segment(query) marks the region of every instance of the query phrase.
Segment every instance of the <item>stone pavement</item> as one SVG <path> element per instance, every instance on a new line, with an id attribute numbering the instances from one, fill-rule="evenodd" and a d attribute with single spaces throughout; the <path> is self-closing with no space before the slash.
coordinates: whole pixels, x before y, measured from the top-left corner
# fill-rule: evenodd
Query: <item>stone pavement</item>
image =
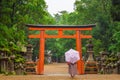
<path id="1" fill-rule="evenodd" d="M 54 75 L 19 75 L 15 76 L 11 75 L 13 76 L 8 76 L 0 75 L 0 80 L 120 80 L 120 75 L 100 75 L 98 74 L 99 75 L 95 74 L 79 75 L 76 75 L 75 78 L 71 78 L 70 76 L 66 74 L 67 75 L 62 74 L 64 75 L 60 74 L 56 74 Z"/>
<path id="2" fill-rule="evenodd" d="M 88 74 L 80 75 L 76 75 L 75 78 L 71 78 L 69 74 L 67 72 L 67 68 L 68 68 L 66 64 L 60 63 L 62 64 L 53 63 L 55 64 L 45 65 L 45 70 L 44 75 L 9 75 L 11 76 L 0 75 L 0 80 L 120 80 L 120 73 L 119 75 L 117 74 L 108 74 L 110 75 L 106 74 L 108 75 L 98 74 Z"/>

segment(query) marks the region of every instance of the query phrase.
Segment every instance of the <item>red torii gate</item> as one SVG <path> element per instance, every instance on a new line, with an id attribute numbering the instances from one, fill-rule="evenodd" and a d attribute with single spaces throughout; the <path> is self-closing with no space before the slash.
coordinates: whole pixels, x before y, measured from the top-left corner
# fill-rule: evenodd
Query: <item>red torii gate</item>
<path id="1" fill-rule="evenodd" d="M 37 74 L 44 74 L 44 60 L 45 44 L 45 39 L 48 38 L 76 38 L 76 48 L 78 52 L 79 50 L 80 59 L 77 63 L 77 67 L 79 75 L 80 74 L 84 74 L 84 61 L 82 59 L 82 51 L 81 47 L 82 49 L 81 43 L 81 39 L 84 38 L 92 38 L 92 36 L 90 35 L 85 35 L 81 34 L 81 31 L 86 30 L 92 30 L 92 27 L 95 27 L 95 24 L 85 25 L 77 26 L 79 25 L 69 25 L 71 26 L 63 25 L 62 26 L 60 25 L 55 26 L 57 25 L 37 25 L 27 24 L 29 25 L 25 25 L 29 27 L 29 30 L 35 30 L 40 31 L 40 34 L 29 35 L 29 38 L 40 38 L 40 42 L 39 55 L 39 59 L 37 65 Z M 58 31 L 58 35 L 49 35 L 45 33 L 45 30 L 56 30 Z M 75 30 L 76 32 L 76 34 L 72 35 L 67 35 L 63 34 L 64 29 L 65 30 Z"/>

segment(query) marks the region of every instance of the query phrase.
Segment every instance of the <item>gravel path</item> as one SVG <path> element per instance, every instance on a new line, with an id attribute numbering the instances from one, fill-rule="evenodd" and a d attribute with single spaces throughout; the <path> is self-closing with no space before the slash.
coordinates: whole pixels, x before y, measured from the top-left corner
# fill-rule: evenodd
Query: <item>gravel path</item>
<path id="1" fill-rule="evenodd" d="M 45 68 L 44 75 L 9 75 L 11 76 L 0 75 L 0 80 L 120 80 L 120 73 L 119 75 L 117 74 L 108 75 L 94 74 L 90 74 L 80 75 L 76 75 L 75 78 L 72 79 L 68 73 L 67 72 L 67 68 L 68 70 L 67 64 L 61 63 L 59 64 L 55 63 L 53 64 L 45 65 Z"/>

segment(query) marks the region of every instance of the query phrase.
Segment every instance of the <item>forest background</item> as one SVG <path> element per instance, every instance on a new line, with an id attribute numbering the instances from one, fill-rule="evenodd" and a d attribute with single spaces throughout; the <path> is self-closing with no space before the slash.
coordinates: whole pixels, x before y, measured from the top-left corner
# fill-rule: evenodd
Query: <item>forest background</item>
<path id="1" fill-rule="evenodd" d="M 105 50 L 111 53 L 117 54 L 117 52 L 120 52 L 120 0 L 76 0 L 74 4 L 74 12 L 69 13 L 66 11 L 62 11 L 58 13 L 53 16 L 47 11 L 47 6 L 45 1 L 43 0 L 0 0 L 0 50 L 4 50 L 11 54 L 15 54 L 11 52 L 14 50 L 19 51 L 21 51 L 22 47 L 22 45 L 26 46 L 28 44 L 28 40 L 33 46 L 34 50 L 33 55 L 33 59 L 35 59 L 38 55 L 39 45 L 39 39 L 28 39 L 28 34 L 31 33 L 35 33 L 35 34 L 39 33 L 38 31 L 30 32 L 28 30 L 26 26 L 24 25 L 29 24 L 33 24 L 52 25 L 81 25 L 92 24 L 96 24 L 96 27 L 94 27 L 92 32 L 81 32 L 84 34 L 90 34 L 93 36 L 92 41 L 93 39 L 94 48 L 94 52 L 95 56 L 99 55 L 99 51 Z M 54 39 L 46 39 L 45 50 L 50 50 L 52 54 L 52 56 L 58 60 L 58 62 L 60 58 L 64 56 L 65 51 L 66 51 L 71 48 L 71 47 L 75 49 L 76 46 L 75 39 L 61 39 L 58 38 Z M 84 56 L 86 52 L 86 49 L 87 39 L 83 39 L 82 42 L 82 50 Z M 65 31 L 65 34 L 74 34 L 75 31 Z M 46 33 L 51 34 L 56 34 L 56 31 L 46 31 Z"/>

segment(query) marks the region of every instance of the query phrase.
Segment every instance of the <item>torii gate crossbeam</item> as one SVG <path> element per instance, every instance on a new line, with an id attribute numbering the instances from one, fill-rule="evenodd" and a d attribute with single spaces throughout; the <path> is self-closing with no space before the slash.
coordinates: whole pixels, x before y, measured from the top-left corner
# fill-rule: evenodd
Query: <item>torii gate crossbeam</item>
<path id="1" fill-rule="evenodd" d="M 84 61 L 82 59 L 82 50 L 81 39 L 84 38 L 92 38 L 92 36 L 90 35 L 85 35 L 81 34 L 81 31 L 87 30 L 91 31 L 89 30 L 92 30 L 92 27 L 95 27 L 95 24 L 88 25 L 84 25 L 78 26 L 80 25 L 75 26 L 77 25 L 71 25 L 69 26 L 65 25 L 67 26 L 61 25 L 63 26 L 49 25 L 37 25 L 27 24 L 29 25 L 25 25 L 29 27 L 29 30 L 35 30 L 40 31 L 40 34 L 29 35 L 29 38 L 40 38 L 40 45 L 39 54 L 39 58 L 37 66 L 37 73 L 35 74 L 44 74 L 44 60 L 45 44 L 45 39 L 48 38 L 76 38 L 76 48 L 78 52 L 79 50 L 80 59 L 77 63 L 77 67 L 79 75 L 80 74 L 84 74 Z M 49 35 L 45 33 L 45 30 L 57 30 L 58 32 L 58 34 L 56 35 Z M 73 35 L 64 35 L 63 32 L 65 30 L 74 30 L 77 32 Z"/>

